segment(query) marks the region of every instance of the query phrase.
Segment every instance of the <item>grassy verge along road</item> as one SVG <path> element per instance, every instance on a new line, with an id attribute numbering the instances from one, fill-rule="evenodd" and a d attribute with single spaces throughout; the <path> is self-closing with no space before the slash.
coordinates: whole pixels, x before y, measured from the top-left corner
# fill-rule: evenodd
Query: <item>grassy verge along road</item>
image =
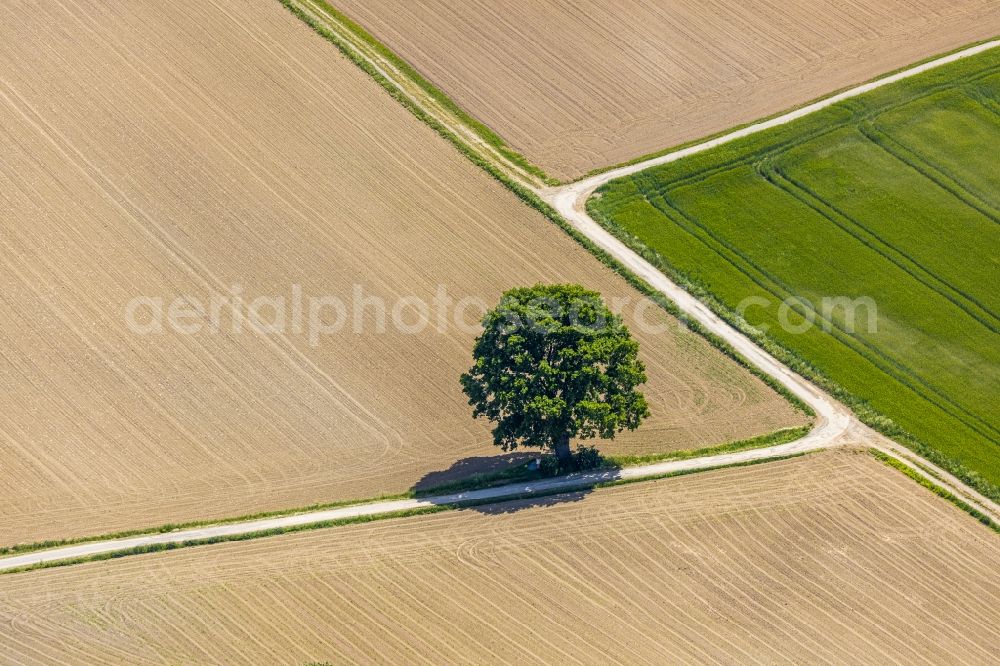
<path id="1" fill-rule="evenodd" d="M 767 447 L 690 459 L 659 462 L 640 466 L 604 470 L 427 497 L 373 502 L 272 518 L 206 526 L 132 537 L 94 541 L 0 558 L 0 572 L 14 570 L 63 561 L 78 561 L 113 553 L 134 552 L 166 545 L 193 545 L 198 542 L 210 542 L 246 535 L 267 535 L 277 531 L 298 529 L 312 525 L 321 526 L 370 517 L 405 515 L 442 508 L 469 506 L 522 497 L 540 497 L 568 491 L 590 488 L 604 484 L 652 479 L 672 475 L 752 463 L 806 453 L 828 447 L 829 443 L 820 438 L 807 436 L 790 443 Z"/>
<path id="2" fill-rule="evenodd" d="M 609 485 L 662 478 L 784 459 L 832 447 L 831 443 L 823 438 L 810 435 L 792 442 L 768 447 L 681 460 L 664 461 L 646 465 L 605 470 L 420 498 L 380 501 L 264 519 L 205 526 L 126 538 L 105 539 L 0 558 L 0 573 L 14 573 L 35 568 L 72 564 L 126 555 L 140 554 L 225 541 L 258 538 L 307 529 L 323 528 L 384 518 L 402 517 L 523 498 L 543 497 Z M 1000 507 L 970 492 L 955 479 L 942 471 L 915 460 L 891 444 L 882 444 L 871 448 L 879 458 L 894 465 L 995 530 L 1000 523 Z"/>
<path id="3" fill-rule="evenodd" d="M 920 441 L 982 478 L 981 488 L 1000 485 L 1000 276 L 1000 174 L 995 165 L 1000 147 L 1000 50 L 987 43 L 950 62 L 848 98 L 792 122 L 649 169 L 603 185 L 589 204 L 589 214 L 673 275 L 707 291 L 728 310 L 743 310 L 748 322 Z M 870 304 L 851 309 L 837 298 Z"/>

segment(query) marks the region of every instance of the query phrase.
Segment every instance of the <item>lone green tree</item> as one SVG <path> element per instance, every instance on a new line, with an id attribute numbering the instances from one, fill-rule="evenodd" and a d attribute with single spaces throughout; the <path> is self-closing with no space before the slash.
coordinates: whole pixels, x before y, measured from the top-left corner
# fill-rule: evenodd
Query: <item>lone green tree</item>
<path id="1" fill-rule="evenodd" d="M 496 424 L 492 432 L 495 444 L 508 451 L 521 447 L 541 447 L 555 452 L 562 468 L 571 466 L 571 438 L 612 438 L 623 429 L 634 430 L 649 413 L 645 397 L 636 388 L 647 380 L 643 363 L 638 358 L 638 345 L 619 316 L 612 314 L 597 293 L 576 285 L 538 285 L 506 291 L 497 307 L 487 313 L 483 320 L 484 332 L 476 339 L 473 351 L 474 362 L 470 370 L 461 376 L 461 383 L 476 418 L 484 416 Z"/>

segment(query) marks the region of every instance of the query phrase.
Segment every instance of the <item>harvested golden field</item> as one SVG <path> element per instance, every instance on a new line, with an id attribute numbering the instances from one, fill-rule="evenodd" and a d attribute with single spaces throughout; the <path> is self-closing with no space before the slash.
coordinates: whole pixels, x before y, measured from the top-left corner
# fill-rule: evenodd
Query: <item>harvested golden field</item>
<path id="1" fill-rule="evenodd" d="M 627 0 L 611 3 L 600 0 L 439 0 L 405 3 L 392 0 L 331 0 L 330 4 L 345 12 L 528 158 L 556 178 L 569 179 L 764 117 L 925 58 L 1000 33 L 1000 14 L 993 0 L 848 0 L 774 2 L 770 0 Z"/>
<path id="2" fill-rule="evenodd" d="M 529 508 L 518 504 L 400 519 L 0 577 L 0 661 L 7 663 L 304 663 L 308 661 L 414 663 L 609 663 L 995 663 L 1000 657 L 1000 539 L 972 518 L 866 454 L 840 452 L 619 487 Z"/>
<path id="3" fill-rule="evenodd" d="M 431 473 L 447 470 L 467 458 L 494 455 L 486 423 L 473 422 L 457 379 L 469 365 L 479 307 L 468 307 L 459 326 L 418 310 L 403 308 L 405 328 L 389 323 L 380 331 L 379 301 L 388 311 L 411 297 L 431 303 L 443 287 L 449 298 L 494 302 L 504 289 L 539 282 L 576 282 L 637 303 L 639 295 L 543 217 L 530 210 L 411 115 L 275 1 L 228 6 L 189 0 L 169 3 L 15 2 L 0 7 L 0 198 L 0 508 L 0 545 L 250 513 L 404 491 Z M 714 444 L 804 422 L 783 399 L 699 338 L 672 325 L 663 333 L 637 331 L 651 378 L 645 389 L 655 414 L 639 432 L 624 437 L 605 450 L 638 453 Z M 223 315 L 217 327 L 195 315 L 155 331 L 152 301 L 128 315 L 135 298 L 161 299 L 162 310 L 183 296 L 178 312 L 238 296 L 247 304 L 259 297 L 286 298 L 284 327 L 266 304 L 258 312 L 275 330 L 261 331 Z M 295 289 L 305 298 L 336 297 L 362 314 L 346 325 L 336 308 L 317 309 L 317 323 L 342 329 L 311 337 L 319 328 L 293 324 Z M 662 312 L 649 312 L 650 322 L 670 322 Z"/>

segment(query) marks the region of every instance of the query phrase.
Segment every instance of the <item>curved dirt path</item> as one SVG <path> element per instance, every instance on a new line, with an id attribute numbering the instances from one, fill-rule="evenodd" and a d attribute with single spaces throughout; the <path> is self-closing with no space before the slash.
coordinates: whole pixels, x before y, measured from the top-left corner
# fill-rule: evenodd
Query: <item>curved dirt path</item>
<path id="1" fill-rule="evenodd" d="M 810 448 L 850 443 L 872 446 L 900 460 L 914 462 L 916 455 L 861 423 L 850 410 L 789 369 L 719 317 L 703 304 L 593 220 L 586 211 L 586 202 L 596 189 L 607 182 L 690 156 L 765 130 L 785 124 L 842 101 L 944 65 L 1000 46 L 1000 40 L 992 40 L 856 87 L 768 120 L 745 127 L 719 137 L 634 164 L 617 168 L 559 187 L 531 188 L 576 229 L 677 305 L 681 310 L 727 342 L 752 363 L 776 379 L 817 413 L 817 426 L 804 438 L 786 445 L 791 447 L 804 443 Z M 934 472 L 926 476 L 993 517 L 1000 515 L 1000 507 L 946 472 L 920 458 L 920 464 Z"/>
<path id="2" fill-rule="evenodd" d="M 1000 40 L 994 40 L 971 47 L 855 87 L 765 121 L 750 125 L 713 139 L 634 164 L 617 168 L 559 187 L 547 187 L 494 152 L 484 150 L 479 137 L 431 97 L 414 85 L 382 55 L 357 39 L 353 32 L 311 0 L 293 0 L 314 20 L 333 33 L 416 105 L 457 136 L 476 153 L 535 193 L 555 209 L 572 225 L 653 287 L 677 304 L 680 309 L 729 343 L 751 362 L 775 378 L 817 413 L 816 427 L 802 440 L 784 445 L 790 447 L 803 443 L 806 447 L 831 446 L 848 442 L 875 446 L 897 457 L 913 457 L 909 451 L 866 427 L 845 407 L 793 372 L 714 314 L 711 310 L 614 237 L 588 216 L 585 209 L 586 201 L 597 188 L 611 180 L 674 161 L 792 121 L 837 103 L 935 68 L 1000 46 Z M 1000 507 L 979 495 L 943 471 L 934 467 L 936 478 L 949 481 L 951 491 L 983 507 L 1000 512 Z"/>
<path id="3" fill-rule="evenodd" d="M 562 186 L 541 189 L 534 188 L 538 194 L 551 203 L 563 214 L 569 201 L 578 202 L 582 205 L 597 188 L 612 180 L 637 173 L 653 167 L 669 163 L 772 128 L 783 125 L 843 101 L 953 62 L 993 49 L 1000 45 L 1000 40 L 992 40 L 950 54 L 849 89 L 770 119 L 746 126 L 715 138 L 637 163 L 615 168 Z"/>

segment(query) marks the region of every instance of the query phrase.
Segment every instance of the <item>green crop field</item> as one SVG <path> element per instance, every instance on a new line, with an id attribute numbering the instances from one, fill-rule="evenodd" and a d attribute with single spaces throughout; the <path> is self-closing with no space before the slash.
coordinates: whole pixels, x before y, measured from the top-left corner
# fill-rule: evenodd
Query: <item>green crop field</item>
<path id="1" fill-rule="evenodd" d="M 710 294 L 728 310 L 743 313 L 746 321 L 854 397 L 863 408 L 889 418 L 914 438 L 996 486 L 1000 481 L 1000 65 L 998 48 L 843 102 L 790 124 L 605 185 L 587 205 L 593 216 L 676 277 Z"/>

